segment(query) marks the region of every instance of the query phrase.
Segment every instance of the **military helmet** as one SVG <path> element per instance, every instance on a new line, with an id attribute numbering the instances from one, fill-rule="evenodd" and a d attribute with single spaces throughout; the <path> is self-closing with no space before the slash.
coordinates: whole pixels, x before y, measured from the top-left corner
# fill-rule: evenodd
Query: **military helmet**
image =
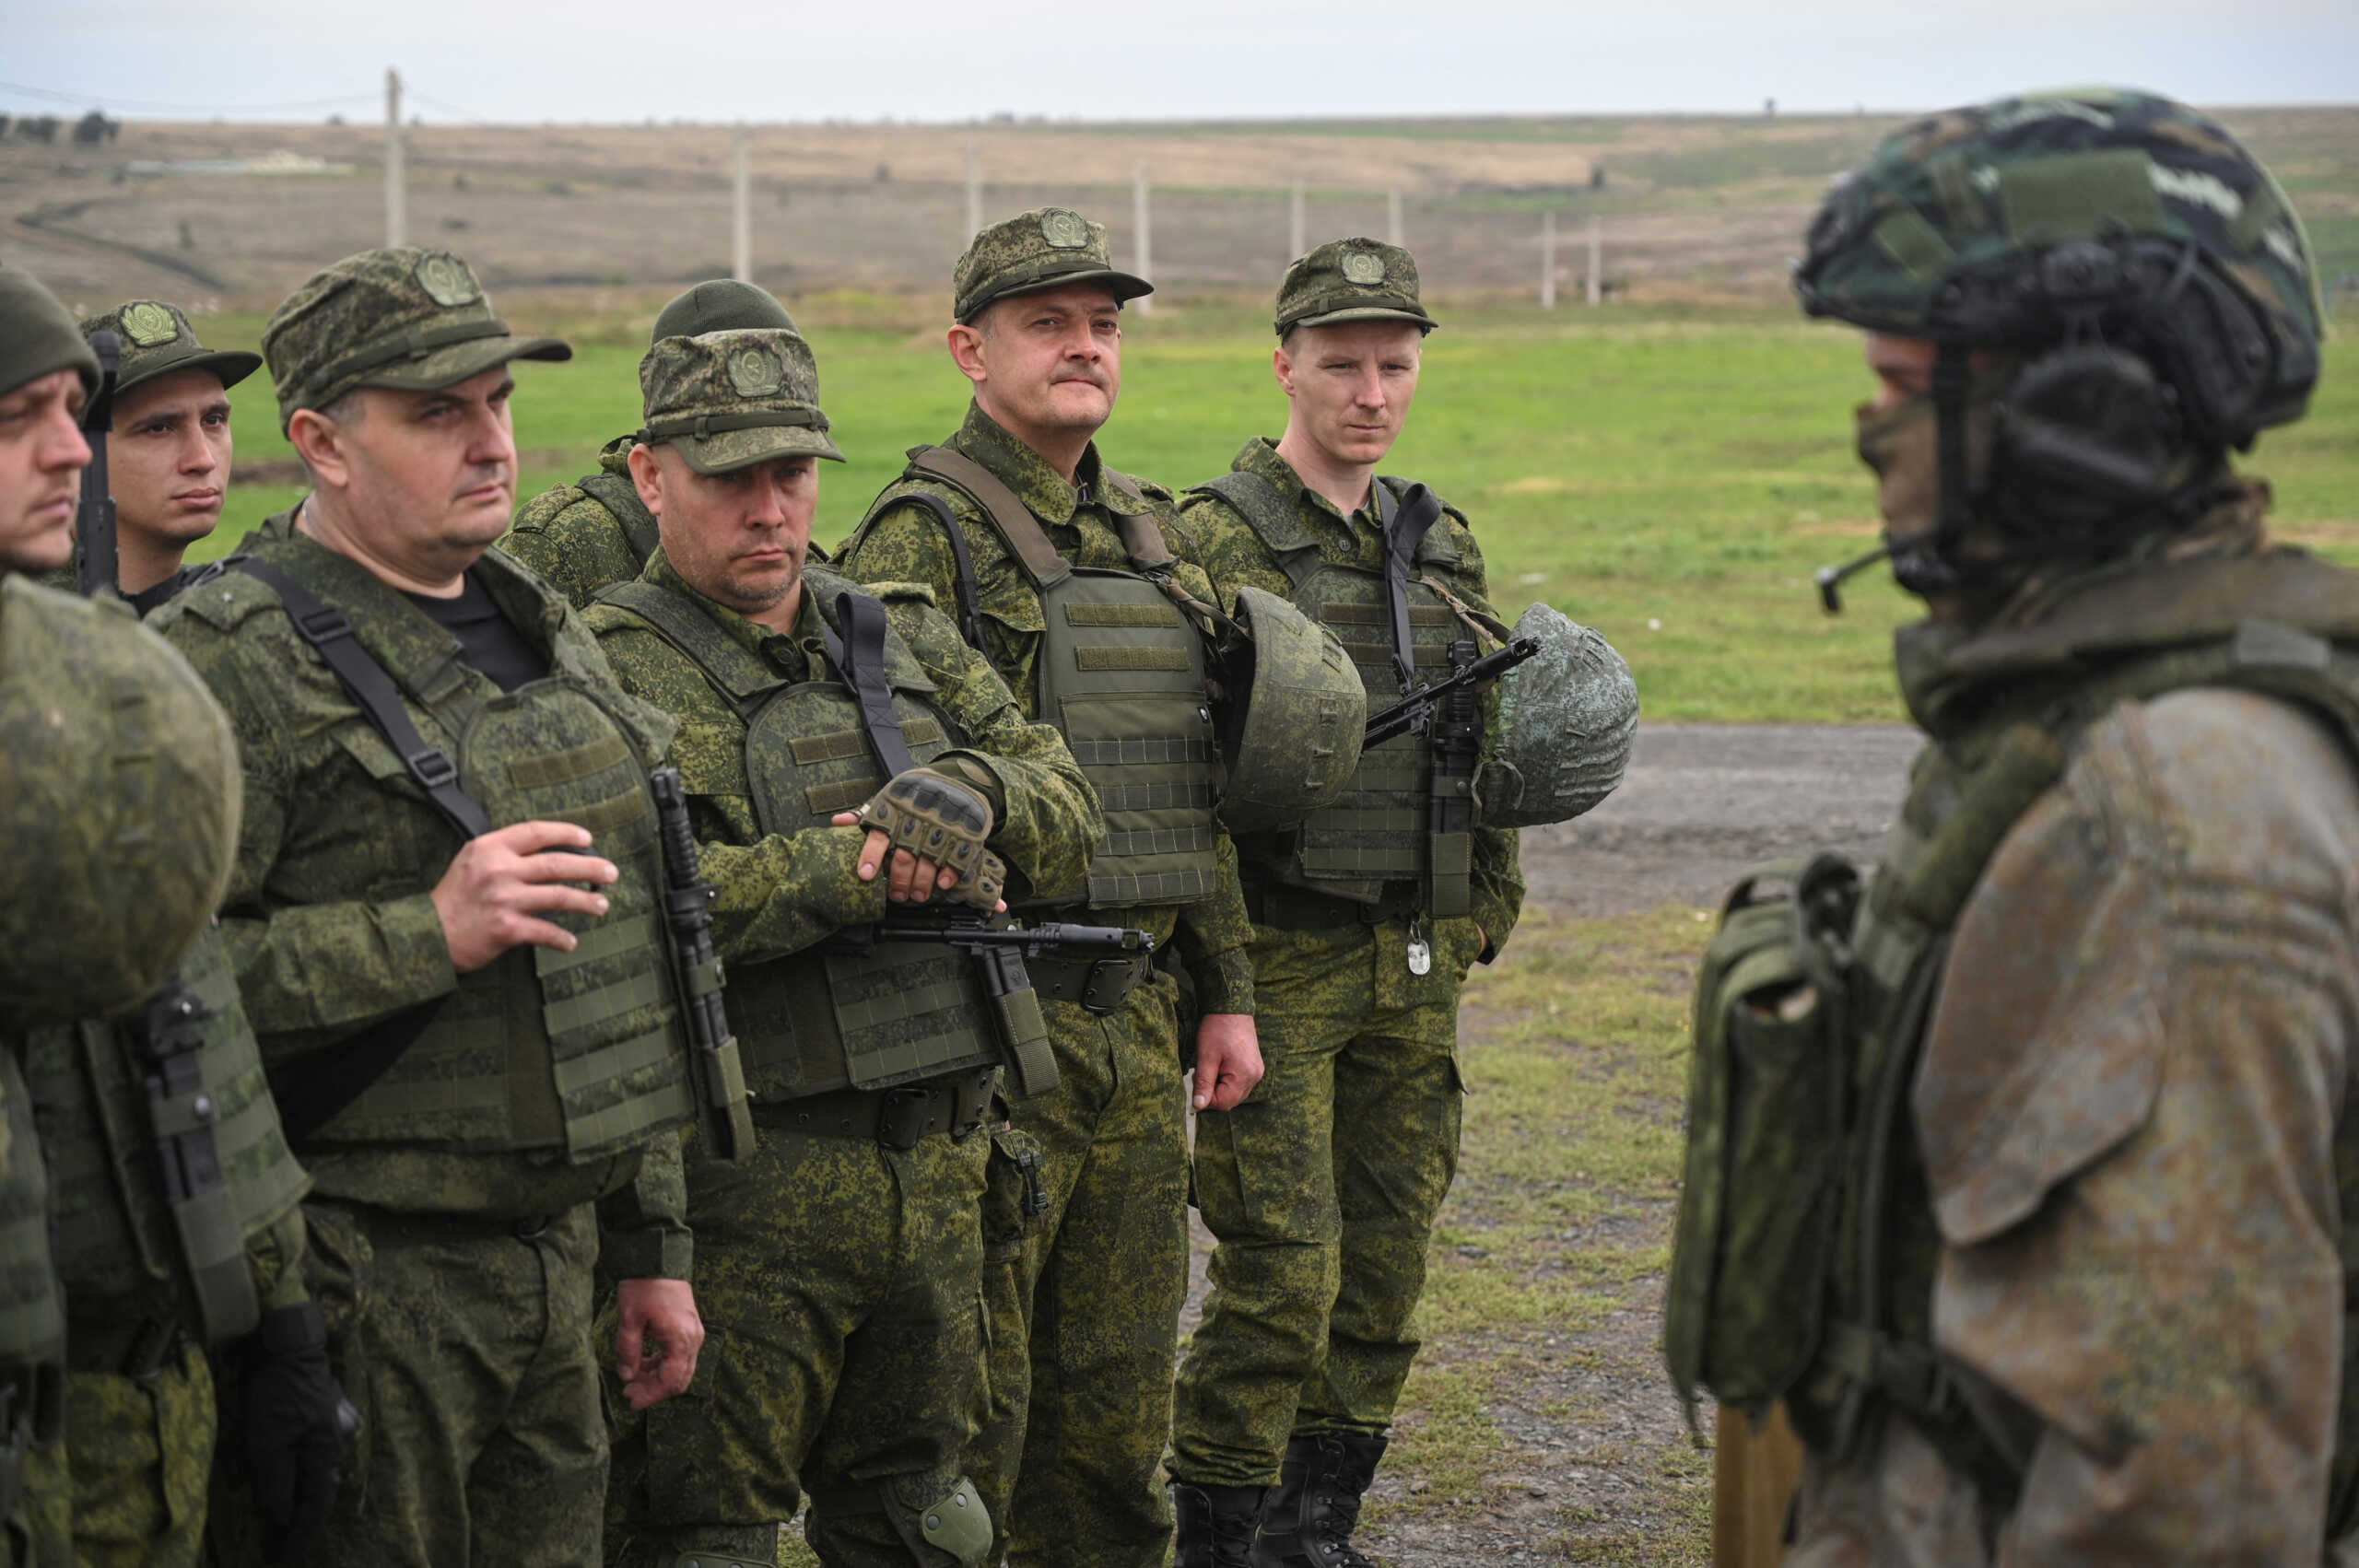
<path id="1" fill-rule="evenodd" d="M 2301 417 L 2318 373 L 2322 310 L 2307 240 L 2294 208 L 2270 173 L 2221 125 L 2175 100 L 2131 89 L 2080 88 L 2010 98 L 1931 116 L 1896 132 L 1830 192 L 1813 222 L 1794 282 L 1807 313 L 1949 345 L 2028 352 L 2067 340 L 2129 350 L 2147 360 L 2170 390 L 2188 435 L 2201 445 L 2244 447 L 2260 429 Z"/>
<path id="2" fill-rule="evenodd" d="M 1366 687 L 1345 650 L 1331 631 L 1312 621 L 1286 600 L 1254 586 L 1239 588 L 1234 616 L 1250 636 L 1226 650 L 1223 668 L 1232 689 L 1223 748 L 1226 770 L 1220 820 L 1233 833 L 1290 826 L 1341 796 L 1359 763 L 1367 718 Z"/>
<path id="3" fill-rule="evenodd" d="M 1621 782 L 1633 747 L 1638 715 L 1638 693 L 1625 661 L 1599 632 L 1576 623 L 1546 603 L 1535 603 L 1517 620 L 1512 635 L 1537 640 L 1541 651 L 1502 675 L 1496 717 L 1486 728 L 1474 785 L 1479 818 L 1485 826 L 1520 828 L 1571 820 L 1600 803 Z"/>

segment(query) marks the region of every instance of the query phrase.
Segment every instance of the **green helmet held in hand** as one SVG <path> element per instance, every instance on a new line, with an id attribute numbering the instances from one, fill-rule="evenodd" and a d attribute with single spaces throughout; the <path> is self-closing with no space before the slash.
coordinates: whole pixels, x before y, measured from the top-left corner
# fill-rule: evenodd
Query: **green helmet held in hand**
<path id="1" fill-rule="evenodd" d="M 1348 785 L 1360 759 L 1367 707 L 1366 687 L 1336 636 L 1279 596 L 1248 584 L 1238 591 L 1235 618 L 1251 636 L 1225 652 L 1231 696 L 1222 743 L 1227 774 L 1221 799 L 1221 822 L 1232 832 L 1282 829 L 1335 801 Z"/>
<path id="2" fill-rule="evenodd" d="M 1813 222 L 1795 283 L 1805 311 L 1937 347 L 1929 398 L 1862 419 L 1861 456 L 1884 477 L 1895 576 L 1921 593 L 2000 577 L 2031 560 L 2111 558 L 2139 539 L 2189 524 L 2217 504 L 2229 479 L 2225 454 L 2248 448 L 2261 430 L 2301 418 L 2318 374 L 2322 313 L 2308 242 L 2289 200 L 2265 169 L 2217 123 L 2174 100 L 2130 89 L 2075 89 L 2013 98 L 1935 115 L 1897 132 L 1831 192 Z"/>

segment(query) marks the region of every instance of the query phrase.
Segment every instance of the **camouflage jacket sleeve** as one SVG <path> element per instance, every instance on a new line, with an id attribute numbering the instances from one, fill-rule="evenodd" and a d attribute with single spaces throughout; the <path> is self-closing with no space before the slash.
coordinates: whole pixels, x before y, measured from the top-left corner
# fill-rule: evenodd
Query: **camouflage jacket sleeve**
<path id="1" fill-rule="evenodd" d="M 222 909 L 221 924 L 248 1016 L 267 1046 L 290 1043 L 299 1049 L 451 992 L 457 985 L 445 934 L 428 891 L 382 898 L 311 901 L 290 897 L 273 886 L 273 874 L 299 803 L 332 799 L 348 778 L 341 752 L 307 747 L 290 715 L 349 707 L 331 674 L 305 653 L 285 616 L 256 616 L 229 631 L 184 609 L 185 598 L 160 611 L 150 624 L 176 647 L 206 682 L 230 719 L 246 782 L 238 853 Z"/>
<path id="2" fill-rule="evenodd" d="M 2090 731 L 2067 777 L 2011 830 L 1962 916 L 1914 1093 L 1913 1112 L 1943 1245 L 1932 1313 L 1941 1348 L 2013 1397 L 2036 1432 L 2020 1507 L 2001 1531 L 1998 1562 L 2030 1567 L 2082 1562 L 2318 1562 L 2336 1424 L 2344 1303 L 2337 1122 L 2359 1111 L 2359 778 L 2330 734 L 2293 708 L 2253 694 L 2192 690 L 2118 710 Z"/>
<path id="3" fill-rule="evenodd" d="M 1254 976 L 1249 954 L 1254 932 L 1245 904 L 1236 850 L 1227 834 L 1217 838 L 1217 883 L 1212 899 L 1180 908 L 1175 937 L 1194 988 L 1197 1010 L 1202 1013 L 1250 1014 L 1255 1011 Z"/>
<path id="4" fill-rule="evenodd" d="M 1078 883 L 1087 868 L 1091 848 L 1105 831 L 1097 801 L 1055 728 L 1026 720 L 1006 685 L 983 656 L 964 644 L 952 622 L 933 606 L 928 593 L 912 584 L 878 584 L 895 627 L 938 687 L 935 700 L 968 738 L 968 744 L 935 760 L 938 767 L 957 758 L 970 765 L 964 772 L 992 799 L 995 824 L 990 846 L 1040 895 L 1052 895 Z"/>
<path id="5" fill-rule="evenodd" d="M 1039 597 L 1017 570 L 1002 541 L 988 523 L 968 518 L 968 508 L 961 497 L 950 500 L 968 543 L 984 622 L 985 655 L 1003 678 L 1024 716 L 1032 718 L 1037 694 L 1036 664 L 1044 620 Z M 929 509 L 912 501 L 878 509 L 847 543 L 837 565 L 841 573 L 862 583 L 909 582 L 926 587 L 944 614 L 955 617 L 960 607 L 956 560 L 938 517 Z"/>
<path id="6" fill-rule="evenodd" d="M 1519 838 L 1516 830 L 1477 826 L 1473 835 L 1471 915 L 1488 941 L 1479 961 L 1488 965 L 1504 946 L 1520 916 L 1525 887 L 1519 861 Z M 1462 515 L 1453 508 L 1445 512 L 1461 561 L 1451 588 L 1475 610 L 1496 620 L 1500 618 L 1488 597 L 1485 562 L 1479 546 Z M 1496 722 L 1498 700 L 1495 691 L 1485 702 L 1485 720 Z"/>
<path id="7" fill-rule="evenodd" d="M 692 1238 L 688 1224 L 683 1150 L 678 1134 L 658 1137 L 641 1151 L 640 1169 L 632 1181 L 599 1202 L 601 1234 L 599 1272 L 608 1280 L 691 1278 L 693 1256 Z"/>

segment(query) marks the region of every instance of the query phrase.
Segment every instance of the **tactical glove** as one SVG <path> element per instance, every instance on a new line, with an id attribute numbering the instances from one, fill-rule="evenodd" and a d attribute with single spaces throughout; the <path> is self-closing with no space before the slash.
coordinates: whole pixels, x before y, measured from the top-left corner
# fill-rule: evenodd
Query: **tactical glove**
<path id="1" fill-rule="evenodd" d="M 298 1561 L 318 1544 L 326 1528 L 336 1496 L 346 1436 L 358 1427 L 357 1417 L 332 1375 L 324 1319 L 317 1303 L 307 1303 L 268 1311 L 244 1343 L 242 1382 L 245 1456 L 255 1504 L 262 1519 L 265 1554 L 276 1561 Z"/>
<path id="2" fill-rule="evenodd" d="M 892 778 L 858 813 L 864 826 L 886 833 L 891 845 L 958 873 L 957 885 L 937 895 L 946 901 L 992 910 L 1002 897 L 1005 874 L 1004 861 L 984 847 L 992 825 L 991 807 L 972 788 L 927 768 L 915 768 Z"/>

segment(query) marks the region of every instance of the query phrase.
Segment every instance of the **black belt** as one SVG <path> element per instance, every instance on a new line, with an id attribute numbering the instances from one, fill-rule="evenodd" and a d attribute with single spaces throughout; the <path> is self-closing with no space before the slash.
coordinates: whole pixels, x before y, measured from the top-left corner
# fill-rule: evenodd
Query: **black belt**
<path id="1" fill-rule="evenodd" d="M 1248 914 L 1256 925 L 1289 931 L 1329 930 L 1359 926 L 1372 927 L 1415 913 L 1421 905 L 1414 890 L 1389 883 L 1386 895 L 1376 903 L 1367 903 L 1273 883 L 1246 882 L 1243 890 Z"/>
<path id="2" fill-rule="evenodd" d="M 176 1319 L 158 1316 L 126 1324 L 69 1323 L 66 1361 L 70 1371 L 120 1375 L 142 1383 L 152 1381 L 172 1363 L 188 1338 L 184 1327 Z"/>
<path id="3" fill-rule="evenodd" d="M 791 1099 L 754 1101 L 753 1115 L 757 1126 L 776 1130 L 879 1142 L 887 1148 L 911 1150 L 926 1136 L 944 1133 L 960 1141 L 982 1127 L 991 1107 L 997 1070 L 985 1069 L 957 1077 L 881 1090 L 848 1089 Z"/>
<path id="4" fill-rule="evenodd" d="M 1103 1015 L 1119 1012 L 1128 995 L 1144 979 L 1148 965 L 1133 957 L 1065 958 L 1045 955 L 1025 958 L 1026 972 L 1040 999 L 1075 1004 L 1093 1013 Z"/>

